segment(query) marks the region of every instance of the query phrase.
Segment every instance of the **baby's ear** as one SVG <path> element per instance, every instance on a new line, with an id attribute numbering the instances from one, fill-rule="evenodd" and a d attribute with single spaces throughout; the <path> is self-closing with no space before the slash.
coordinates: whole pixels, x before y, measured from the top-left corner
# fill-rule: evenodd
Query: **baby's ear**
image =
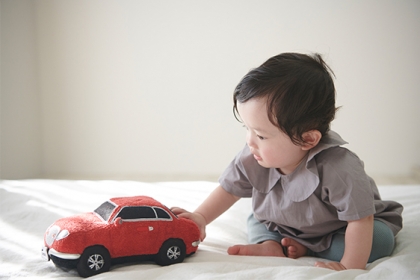
<path id="1" fill-rule="evenodd" d="M 303 133 L 302 137 L 305 142 L 302 145 L 302 150 L 309 150 L 316 146 L 318 144 L 322 137 L 322 134 L 317 130 L 311 130 L 304 133 Z"/>

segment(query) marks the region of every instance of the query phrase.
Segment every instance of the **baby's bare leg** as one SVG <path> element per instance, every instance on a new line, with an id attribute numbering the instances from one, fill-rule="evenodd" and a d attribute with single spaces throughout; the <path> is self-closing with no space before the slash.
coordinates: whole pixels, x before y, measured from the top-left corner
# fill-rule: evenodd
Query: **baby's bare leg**
<path id="1" fill-rule="evenodd" d="M 258 244 L 242 245 L 235 245 L 231 247 L 228 248 L 228 254 L 230 255 L 234 255 L 257 256 L 272 256 L 285 257 L 282 245 L 275 241 L 271 240 L 268 240 Z"/>
<path id="2" fill-rule="evenodd" d="M 287 256 L 287 257 L 295 259 L 306 255 L 307 252 L 307 248 L 298 242 L 290 238 L 283 238 L 281 241 L 281 245 L 286 248 Z"/>

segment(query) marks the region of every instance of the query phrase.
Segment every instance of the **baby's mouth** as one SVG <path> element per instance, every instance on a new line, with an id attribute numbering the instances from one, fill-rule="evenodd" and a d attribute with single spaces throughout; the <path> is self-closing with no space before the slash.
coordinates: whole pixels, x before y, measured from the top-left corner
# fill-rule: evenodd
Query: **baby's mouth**
<path id="1" fill-rule="evenodd" d="M 258 161 L 261 161 L 262 159 L 260 156 L 253 154 L 254 158 Z"/>

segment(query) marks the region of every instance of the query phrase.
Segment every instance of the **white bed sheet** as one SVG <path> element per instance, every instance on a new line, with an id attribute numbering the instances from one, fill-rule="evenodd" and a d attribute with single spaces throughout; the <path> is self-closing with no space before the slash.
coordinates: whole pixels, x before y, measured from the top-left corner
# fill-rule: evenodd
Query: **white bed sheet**
<path id="1" fill-rule="evenodd" d="M 339 272 L 313 267 L 316 258 L 306 257 L 295 260 L 286 258 L 230 256 L 225 252 L 230 245 L 247 243 L 246 219 L 251 210 L 249 199 L 242 199 L 214 222 L 207 227 L 207 237 L 195 255 L 187 258 L 180 264 L 164 267 L 149 263 L 112 266 L 109 272 L 92 277 L 94 279 L 270 279 L 420 279 L 420 244 L 418 237 L 420 230 L 420 185 L 414 186 L 383 186 L 379 188 L 383 199 L 395 200 L 403 204 L 405 208 L 403 213 L 404 227 L 397 237 L 397 245 L 391 257 L 384 258 L 369 264 L 365 270 L 349 270 Z M 28 278 L 32 279 L 79 278 L 76 271 L 66 272 L 41 259 L 41 248 L 43 241 L 43 235 L 48 226 L 58 218 L 82 212 L 91 211 L 104 201 L 112 197 L 119 196 L 146 195 L 151 196 L 168 206 L 179 206 L 193 211 L 199 204 L 218 184 L 210 182 L 179 182 L 145 183 L 130 181 L 78 181 L 56 180 L 2 180 L 0 184 L 0 278 L 11 279 Z"/>

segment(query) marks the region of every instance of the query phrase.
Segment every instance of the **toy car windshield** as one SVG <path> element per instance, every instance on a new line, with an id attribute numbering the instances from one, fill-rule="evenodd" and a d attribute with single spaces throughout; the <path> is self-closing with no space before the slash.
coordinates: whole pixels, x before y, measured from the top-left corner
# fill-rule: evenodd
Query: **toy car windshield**
<path id="1" fill-rule="evenodd" d="M 102 204 L 96 209 L 93 211 L 97 214 L 105 221 L 108 221 L 109 218 L 116 207 L 117 206 L 108 201 L 107 201 Z"/>

